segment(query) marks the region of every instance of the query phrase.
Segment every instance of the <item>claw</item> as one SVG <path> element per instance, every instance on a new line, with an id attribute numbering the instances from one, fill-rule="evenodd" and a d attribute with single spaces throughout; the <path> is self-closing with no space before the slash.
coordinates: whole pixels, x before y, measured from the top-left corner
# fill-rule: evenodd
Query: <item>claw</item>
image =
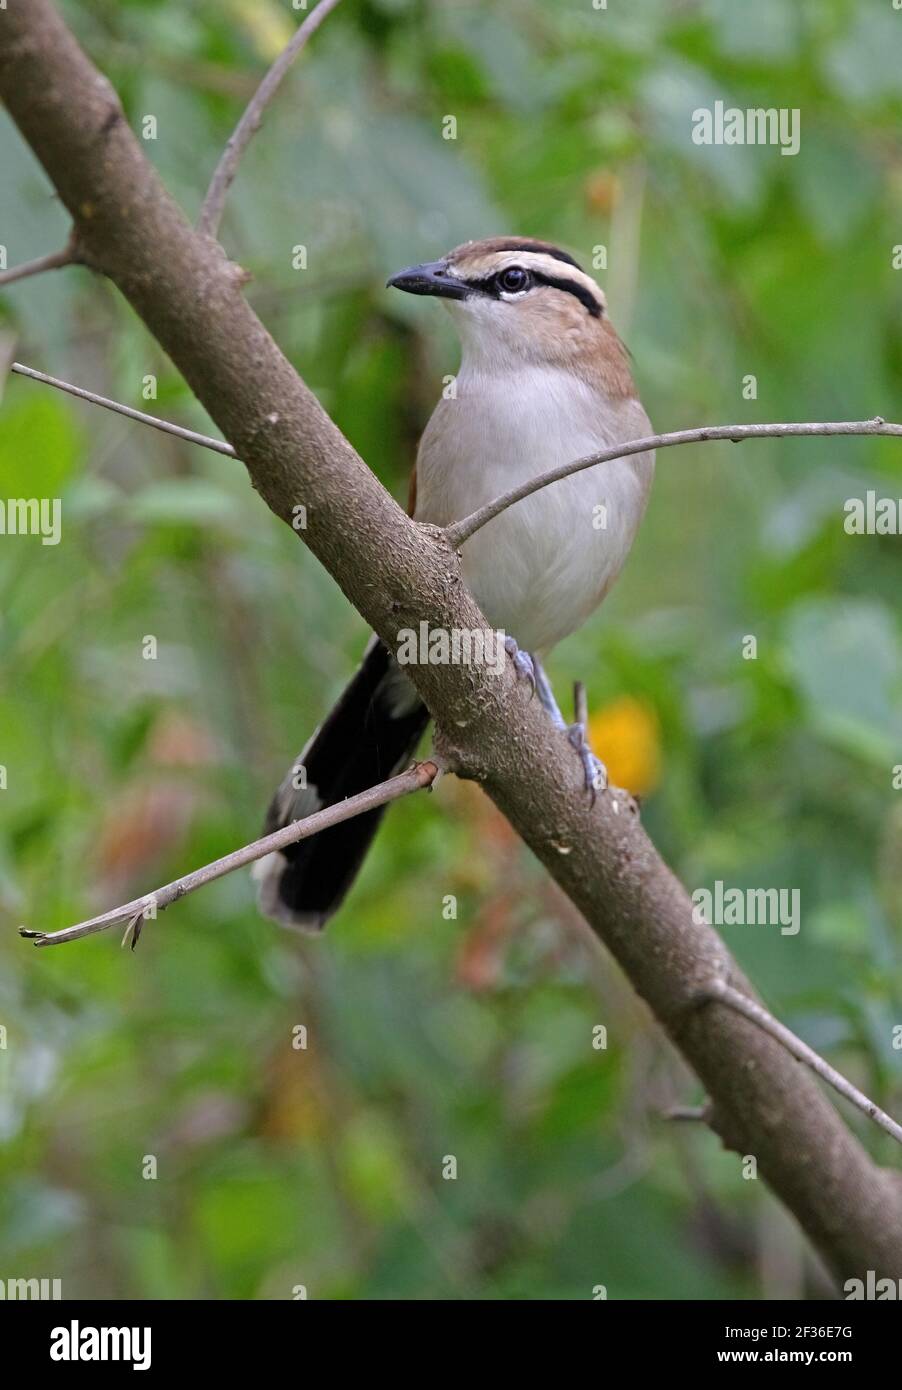
<path id="1" fill-rule="evenodd" d="M 520 650 L 514 638 L 506 635 L 504 643 L 505 650 L 514 665 L 518 678 L 523 679 L 528 679 L 532 688 L 532 693 L 536 692 L 536 672 L 533 659 L 528 652 Z"/>
<path id="2" fill-rule="evenodd" d="M 585 778 L 586 790 L 590 792 L 593 806 L 597 792 L 606 790 L 608 784 L 608 775 L 606 767 L 595 755 L 587 741 L 585 725 L 581 723 L 574 723 L 568 727 L 567 732 L 570 743 L 579 754 L 582 762 Z"/>

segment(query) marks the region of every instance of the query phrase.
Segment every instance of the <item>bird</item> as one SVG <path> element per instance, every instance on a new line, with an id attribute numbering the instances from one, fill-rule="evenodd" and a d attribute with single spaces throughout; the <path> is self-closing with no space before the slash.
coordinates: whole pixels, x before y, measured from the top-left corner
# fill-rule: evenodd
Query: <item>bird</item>
<path id="1" fill-rule="evenodd" d="M 499 236 L 464 243 L 437 260 L 409 266 L 387 280 L 390 288 L 439 300 L 454 320 L 462 350 L 459 370 L 433 411 L 421 438 L 411 479 L 408 510 L 415 520 L 446 528 L 512 488 L 555 467 L 653 434 L 633 379 L 628 351 L 610 322 L 604 291 L 571 255 L 552 243 L 529 237 Z M 519 677 L 529 680 L 557 729 L 566 735 L 581 759 L 591 795 L 606 785 L 606 771 L 589 746 L 584 725 L 567 723 L 555 700 L 543 663 L 556 644 L 581 627 L 603 600 L 623 569 L 646 509 L 654 474 L 653 450 L 589 468 L 543 488 L 506 509 L 462 543 L 461 572 L 488 622 L 505 636 L 505 648 Z M 354 795 L 400 771 L 410 762 L 430 716 L 393 652 L 374 635 L 358 670 L 331 712 L 295 760 L 269 805 L 265 834 Z M 362 863 L 385 809 L 377 808 L 264 857 L 255 868 L 260 910 L 285 926 L 318 931 L 341 905 Z"/>

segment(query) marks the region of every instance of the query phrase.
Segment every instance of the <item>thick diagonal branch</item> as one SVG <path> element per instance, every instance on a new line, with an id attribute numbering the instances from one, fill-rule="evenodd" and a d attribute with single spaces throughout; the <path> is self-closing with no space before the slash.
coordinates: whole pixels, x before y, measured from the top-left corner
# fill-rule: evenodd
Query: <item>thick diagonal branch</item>
<path id="1" fill-rule="evenodd" d="M 299 533 L 382 639 L 394 647 L 400 629 L 425 621 L 432 628 L 472 630 L 488 626 L 461 579 L 457 557 L 442 533 L 407 518 L 322 410 L 249 307 L 242 293 L 242 276 L 208 237 L 197 234 L 171 199 L 122 116 L 115 94 L 88 61 L 48 0 L 0 9 L 0 94 L 76 221 L 84 258 L 114 281 L 170 356 L 248 469 L 254 485 L 275 513 L 291 524 L 298 504 L 306 506 L 307 528 Z M 784 1201 L 840 1279 L 867 1274 L 902 1278 L 902 1192 L 898 1173 L 877 1168 L 810 1076 L 774 1038 L 724 1003 L 698 1004 L 716 978 L 752 993 L 714 930 L 693 918 L 692 904 L 641 828 L 635 803 L 613 788 L 590 803 L 583 793 L 581 766 L 507 668 L 501 675 L 468 666 L 421 665 L 406 668 L 438 722 L 442 744 L 457 769 L 479 781 L 607 945 L 698 1074 L 712 1103 L 710 1123 L 732 1149 L 757 1156 L 759 1172 Z"/>

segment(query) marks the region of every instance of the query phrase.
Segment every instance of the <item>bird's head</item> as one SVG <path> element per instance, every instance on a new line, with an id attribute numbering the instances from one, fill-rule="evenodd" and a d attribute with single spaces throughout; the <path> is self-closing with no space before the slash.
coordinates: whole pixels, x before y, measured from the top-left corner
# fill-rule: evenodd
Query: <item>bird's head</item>
<path id="1" fill-rule="evenodd" d="M 577 363 L 606 362 L 609 368 L 621 364 L 629 374 L 624 351 L 607 319 L 605 295 L 599 286 L 570 255 L 549 243 L 529 238 L 499 237 L 465 243 L 438 260 L 408 267 L 389 279 L 388 285 L 410 293 L 440 298 L 453 314 L 466 354 L 498 367 L 523 362 L 577 367 Z"/>

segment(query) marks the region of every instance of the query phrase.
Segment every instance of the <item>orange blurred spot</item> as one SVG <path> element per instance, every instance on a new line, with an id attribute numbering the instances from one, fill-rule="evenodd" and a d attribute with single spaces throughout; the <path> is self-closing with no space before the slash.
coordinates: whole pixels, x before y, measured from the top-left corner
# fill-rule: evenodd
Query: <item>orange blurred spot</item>
<path id="1" fill-rule="evenodd" d="M 274 1141 L 319 1140 L 328 1130 L 330 1119 L 326 1102 L 327 1083 L 313 1051 L 281 1045 L 270 1057 L 264 1069 L 264 1096 L 257 1127 L 259 1133 Z"/>
<path id="2" fill-rule="evenodd" d="M 175 711 L 164 712 L 148 735 L 144 764 L 131 773 L 129 781 L 111 797 L 98 830 L 94 861 L 104 880 L 104 893 L 114 893 L 153 864 L 179 849 L 189 832 L 201 803 L 202 789 L 195 779 L 178 775 L 181 769 L 196 769 L 214 765 L 219 755 L 215 739 L 205 726 Z"/>
<path id="3" fill-rule="evenodd" d="M 111 801 L 98 832 L 94 860 L 105 881 L 104 892 L 113 893 L 115 883 L 128 884 L 133 877 L 180 847 L 189 831 L 197 805 L 197 796 L 191 787 L 172 782 L 135 783 L 121 792 Z"/>
<path id="4" fill-rule="evenodd" d="M 502 974 L 509 941 L 515 927 L 514 909 L 517 899 L 517 892 L 505 892 L 490 900 L 479 914 L 476 922 L 461 940 L 455 964 L 455 977 L 460 985 L 475 992 L 491 989 L 498 984 Z"/>
<path id="5" fill-rule="evenodd" d="M 148 741 L 149 760 L 154 764 L 192 768 L 211 765 L 217 761 L 218 751 L 215 739 L 205 726 L 186 716 L 174 711 L 167 711 L 156 721 Z"/>
<path id="6" fill-rule="evenodd" d="M 656 715 L 650 707 L 630 696 L 624 696 L 607 703 L 590 718 L 588 731 L 589 741 L 598 757 L 605 763 L 612 783 L 625 789 L 635 796 L 647 795 L 660 781 L 661 761 L 660 727 Z"/>
<path id="7" fill-rule="evenodd" d="M 606 170 L 600 170 L 588 176 L 584 186 L 585 197 L 587 206 L 591 211 L 609 215 L 618 199 L 620 191 L 620 182 L 616 175 Z"/>

